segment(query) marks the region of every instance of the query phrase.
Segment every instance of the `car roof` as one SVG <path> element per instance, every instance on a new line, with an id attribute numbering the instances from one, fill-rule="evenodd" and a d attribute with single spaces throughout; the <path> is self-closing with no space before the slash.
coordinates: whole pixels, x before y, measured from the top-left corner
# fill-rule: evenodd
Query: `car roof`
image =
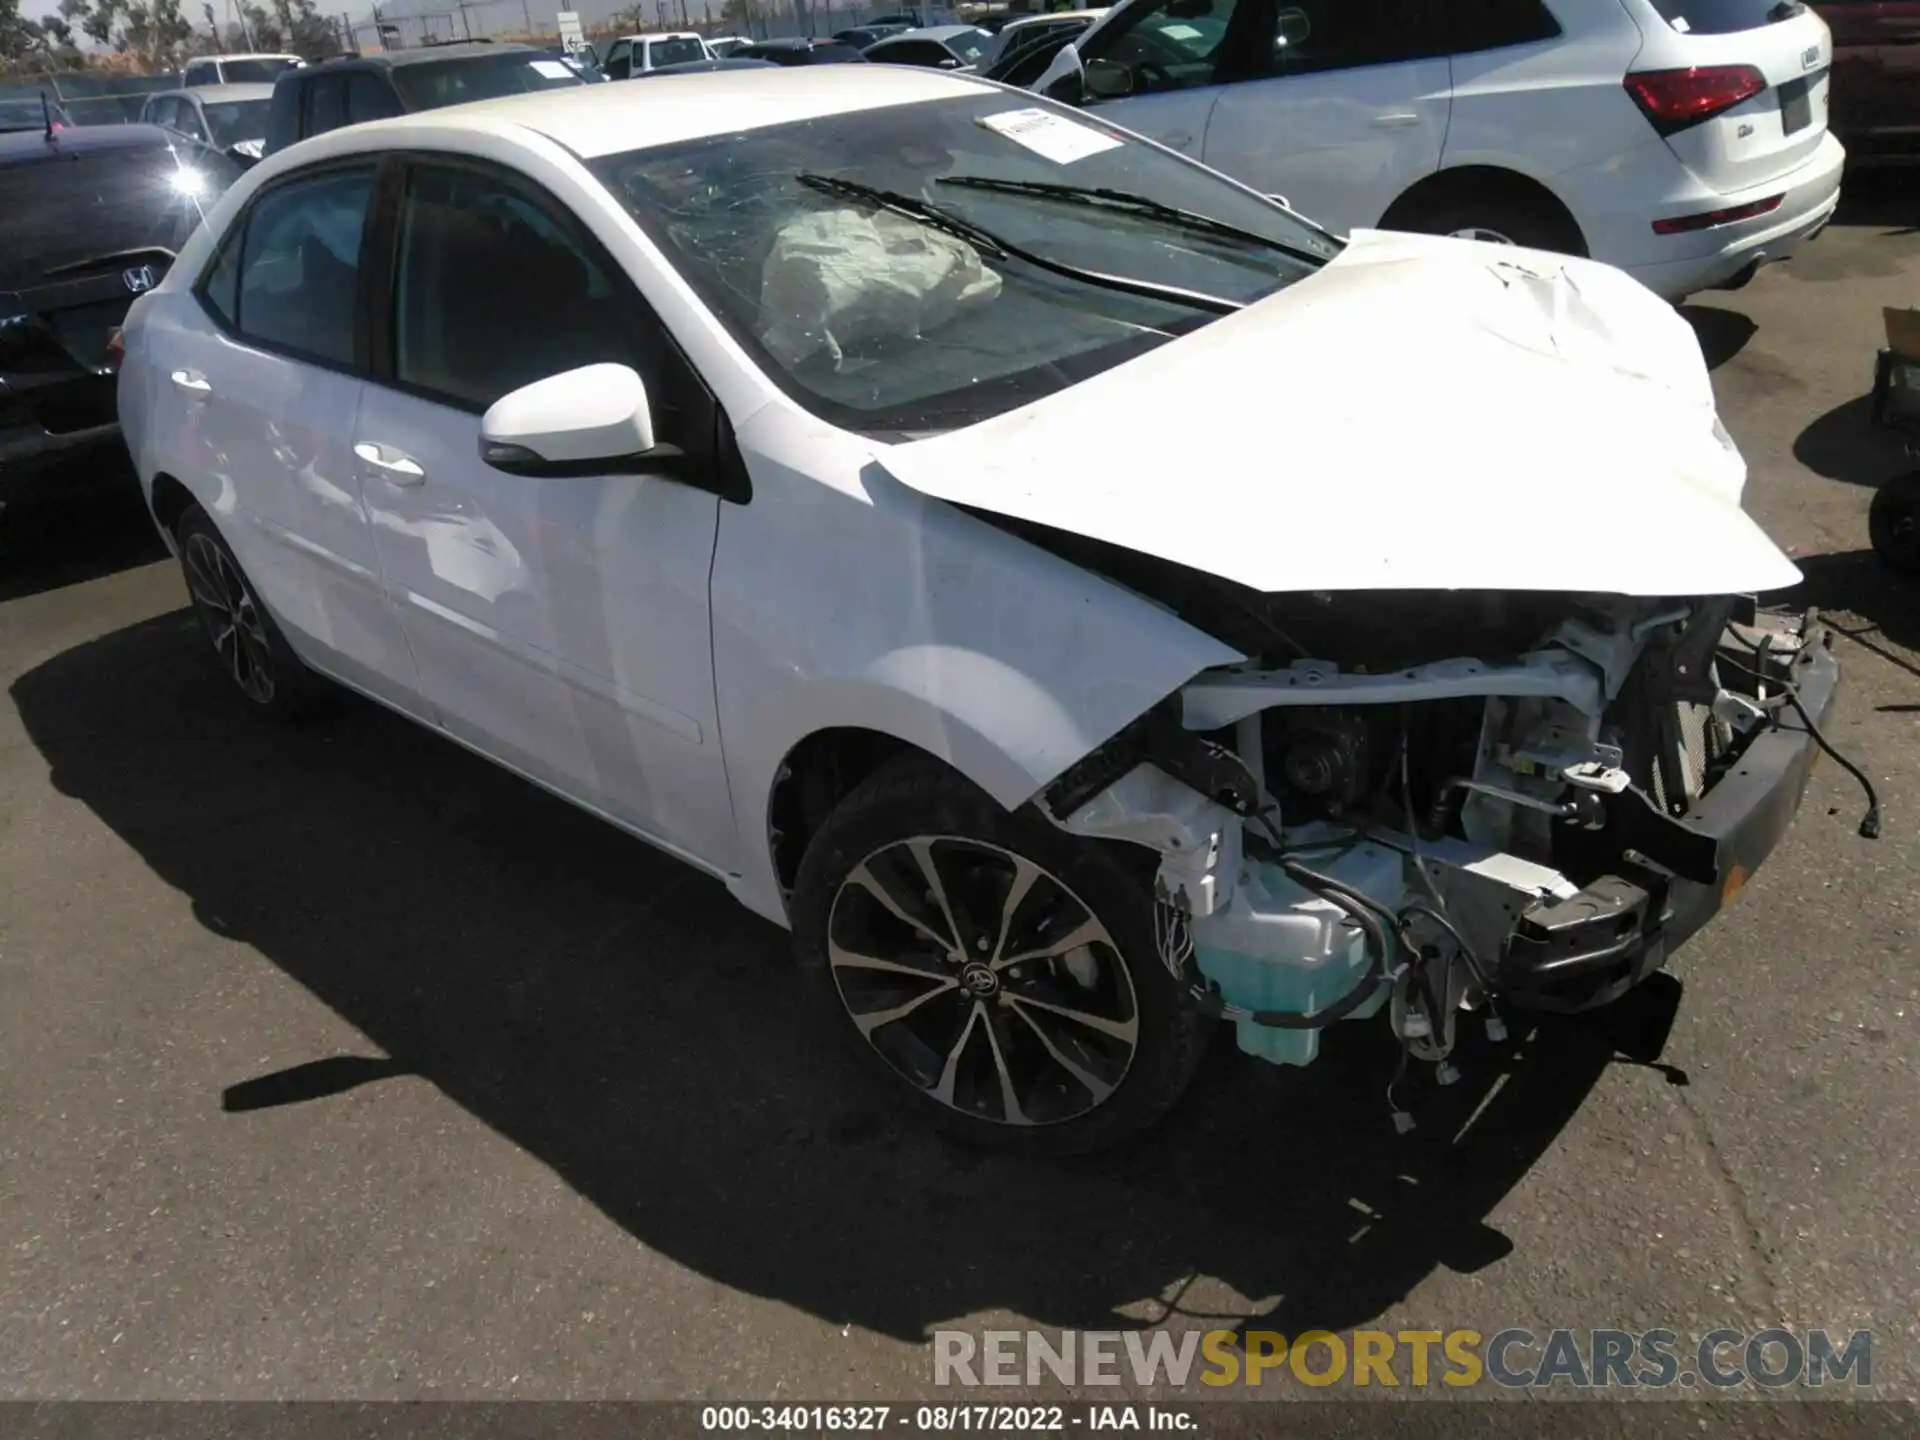
<path id="1" fill-rule="evenodd" d="M 631 34 L 620 38 L 632 42 L 640 42 L 702 38 L 697 32 L 689 31 L 677 32 L 654 32 Z"/>
<path id="2" fill-rule="evenodd" d="M 902 40 L 912 39 L 942 41 L 958 35 L 983 33 L 978 26 L 967 24 L 952 24 L 915 28 L 891 37 L 881 43 L 896 43 Z"/>
<path id="3" fill-rule="evenodd" d="M 1035 27 L 1052 22 L 1083 19 L 1090 21 L 1107 13 L 1106 7 L 1013 16 L 1009 20 L 1002 31 Z"/>
<path id="4" fill-rule="evenodd" d="M 285 74 L 280 78 L 283 82 L 290 76 L 304 77 L 354 67 L 396 68 L 426 63 L 437 63 L 464 58 L 516 53 L 540 54 L 535 47 L 519 43 L 462 42 L 457 44 L 441 45 L 322 61 Z"/>
<path id="5" fill-rule="evenodd" d="M 724 70 L 649 83 L 568 87 L 470 103 L 352 126 L 330 133 L 404 147 L 409 132 L 451 126 L 509 136 L 517 129 L 539 133 L 587 160 L 644 147 L 678 143 L 780 124 L 997 91 L 1000 87 L 932 68 L 900 66 L 775 67 Z"/>
<path id="6" fill-rule="evenodd" d="M 224 62 L 261 59 L 298 60 L 302 57 L 290 52 L 236 52 L 207 56 L 190 56 L 185 63 L 190 64 L 196 62 Z"/>
<path id="7" fill-rule="evenodd" d="M 0 166 L 32 163 L 55 157 L 170 147 L 174 138 L 157 126 L 142 124 L 113 124 L 60 129 L 49 139 L 41 128 L 0 134 Z"/>
<path id="8" fill-rule="evenodd" d="M 228 103 L 270 99 L 275 87 L 271 82 L 226 83 L 155 92 L 149 99 L 173 96 L 192 98 L 204 103 Z"/>

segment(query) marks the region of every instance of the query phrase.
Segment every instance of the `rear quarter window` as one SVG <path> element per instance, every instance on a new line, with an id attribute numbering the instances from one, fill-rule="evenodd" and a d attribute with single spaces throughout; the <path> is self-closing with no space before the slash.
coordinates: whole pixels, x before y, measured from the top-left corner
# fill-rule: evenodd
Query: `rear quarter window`
<path id="1" fill-rule="evenodd" d="M 1720 35 L 1753 30 L 1794 18 L 1806 8 L 1793 0 L 1718 0 L 1650 0 L 1652 7 L 1671 28 L 1681 33 Z"/>

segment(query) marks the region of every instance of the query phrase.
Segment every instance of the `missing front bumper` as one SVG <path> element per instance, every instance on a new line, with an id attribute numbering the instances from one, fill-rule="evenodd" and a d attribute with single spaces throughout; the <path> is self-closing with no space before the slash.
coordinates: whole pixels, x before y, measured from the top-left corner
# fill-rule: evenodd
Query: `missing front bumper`
<path id="1" fill-rule="evenodd" d="M 1797 811 L 1820 748 L 1792 714 L 1751 741 L 1724 776 L 1681 816 L 1652 815 L 1634 795 L 1615 798 L 1606 830 L 1623 831 L 1620 872 L 1601 875 L 1570 898 L 1541 900 L 1520 914 L 1502 950 L 1498 979 L 1503 1000 L 1518 1007 L 1566 1013 L 1610 1004 L 1665 963 L 1666 956 L 1731 902 L 1778 843 Z M 1816 725 L 1824 724 L 1837 696 L 1839 676 L 1828 632 L 1812 626 L 1782 671 Z"/>

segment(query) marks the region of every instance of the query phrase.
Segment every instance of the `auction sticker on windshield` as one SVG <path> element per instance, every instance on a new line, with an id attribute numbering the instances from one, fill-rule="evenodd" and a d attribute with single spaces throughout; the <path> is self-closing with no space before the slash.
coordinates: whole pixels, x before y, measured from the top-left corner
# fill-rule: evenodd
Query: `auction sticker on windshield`
<path id="1" fill-rule="evenodd" d="M 543 77 L 553 79 L 568 79 L 573 77 L 574 72 L 562 62 L 553 60 L 535 60 L 530 63 L 532 68 Z"/>
<path id="2" fill-rule="evenodd" d="M 1066 164 L 1122 146 L 1121 140 L 1045 110 L 1030 108 L 980 117 L 979 124 L 1058 164 Z"/>

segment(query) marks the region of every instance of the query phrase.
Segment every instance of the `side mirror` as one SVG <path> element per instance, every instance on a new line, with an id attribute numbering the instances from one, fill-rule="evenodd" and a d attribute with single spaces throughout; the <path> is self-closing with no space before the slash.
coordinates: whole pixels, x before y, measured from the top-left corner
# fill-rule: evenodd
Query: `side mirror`
<path id="1" fill-rule="evenodd" d="M 1084 82 L 1087 93 L 1094 98 L 1105 99 L 1121 98 L 1132 93 L 1135 87 L 1135 78 L 1130 67 L 1116 61 L 1097 58 L 1086 62 L 1084 69 Z"/>
<path id="2" fill-rule="evenodd" d="M 1090 98 L 1086 78 L 1086 69 L 1075 44 L 1070 42 L 1057 51 L 1041 74 L 1032 84 L 1032 88 L 1049 98 L 1071 106 L 1081 106 Z"/>
<path id="3" fill-rule="evenodd" d="M 479 449 L 484 462 L 507 473 L 538 477 L 597 475 L 653 468 L 679 451 L 656 444 L 644 382 L 629 366 L 597 363 L 534 382 L 497 399 L 481 419 Z"/>
<path id="4" fill-rule="evenodd" d="M 956 58 L 948 57 L 938 61 L 938 68 L 945 70 L 960 69 L 961 62 Z"/>

